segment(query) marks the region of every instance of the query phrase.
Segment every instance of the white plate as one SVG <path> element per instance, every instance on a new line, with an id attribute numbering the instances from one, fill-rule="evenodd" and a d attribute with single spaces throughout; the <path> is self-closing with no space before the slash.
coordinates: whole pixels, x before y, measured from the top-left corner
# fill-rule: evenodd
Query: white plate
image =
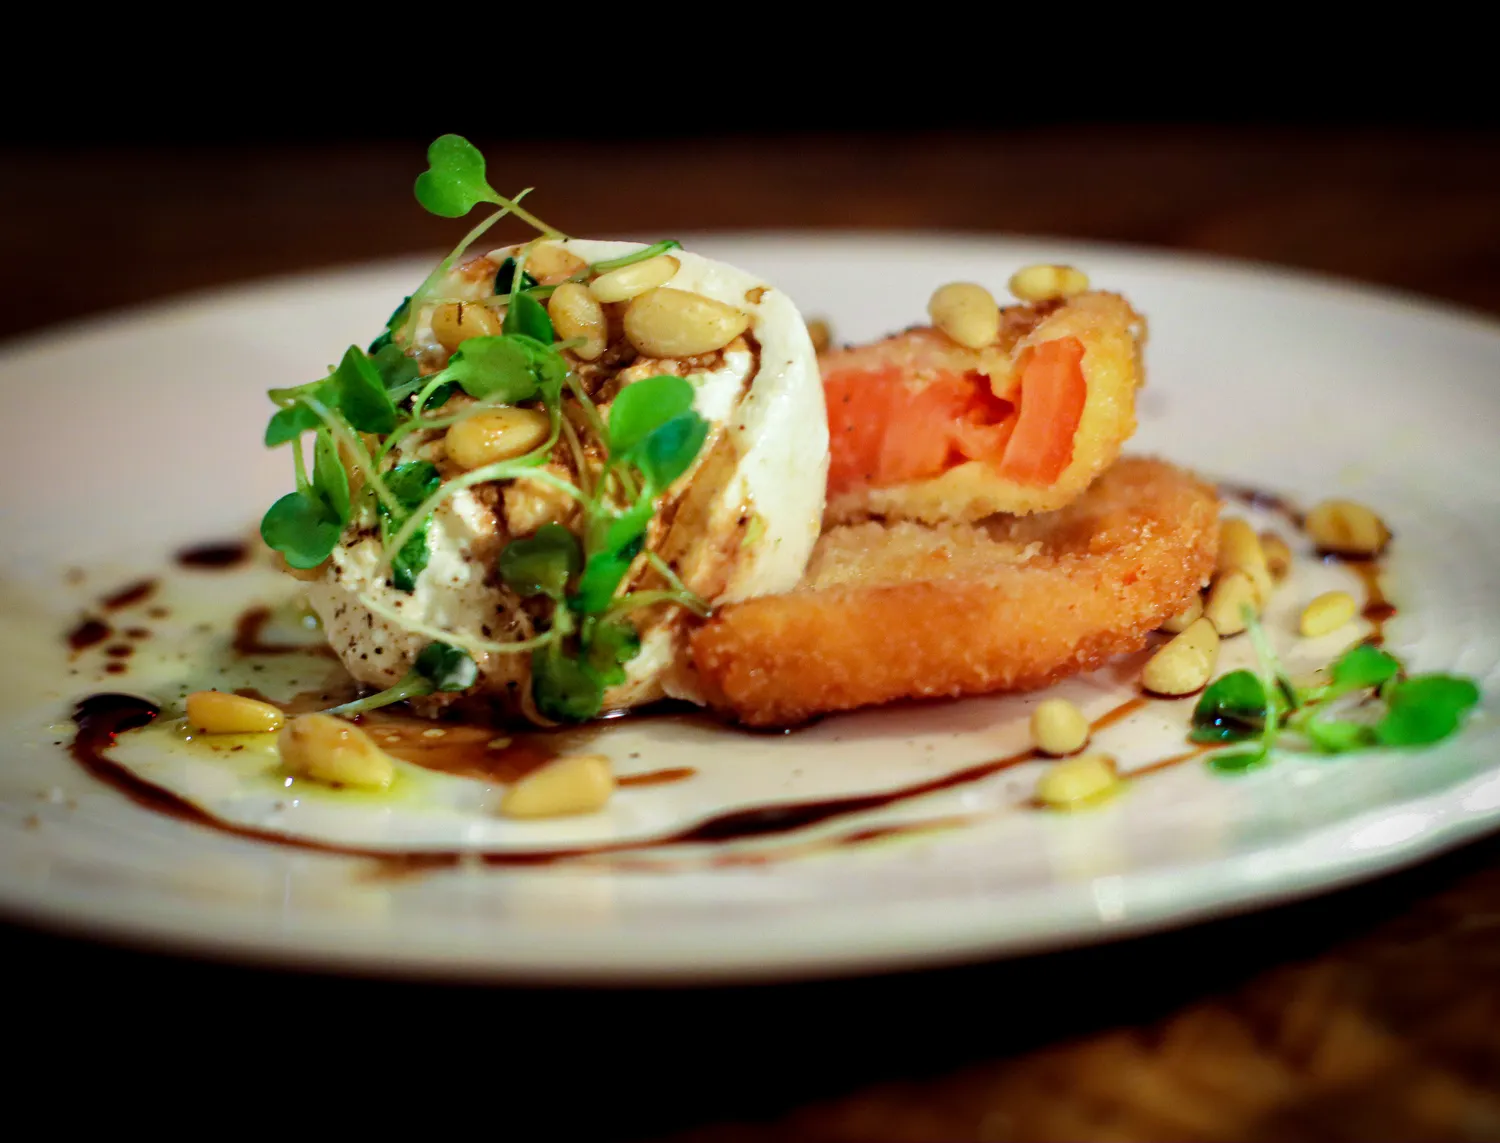
<path id="1" fill-rule="evenodd" d="M 94 690 L 128 689 L 166 696 L 205 675 L 201 661 L 142 662 L 127 676 L 101 675 L 98 649 L 69 664 L 58 637 L 99 592 L 164 564 L 178 545 L 245 532 L 288 481 L 285 456 L 260 450 L 265 388 L 316 376 L 347 342 L 365 340 L 426 267 L 413 261 L 250 286 L 32 337 L 1 356 L 4 562 L 3 767 L 0 771 L 0 904 L 10 916 L 168 948 L 311 966 L 460 977 L 683 982 L 816 975 L 955 961 L 1094 941 L 1304 895 L 1393 868 L 1491 829 L 1500 818 L 1500 761 L 1491 699 L 1462 736 L 1432 751 L 1320 761 L 1292 759 L 1232 781 L 1191 762 L 1144 778 L 1099 811 L 1063 817 L 1020 808 L 1038 771 L 1033 763 L 872 815 L 852 815 L 747 845 L 768 860 L 729 866 L 706 863 L 724 851 L 671 850 L 647 870 L 589 866 L 460 868 L 401 878 L 371 876 L 370 861 L 249 841 L 146 810 L 81 772 L 62 751 L 72 699 Z M 694 247 L 763 273 L 853 341 L 910 324 L 937 282 L 970 278 L 1001 288 L 1013 268 L 1037 260 L 1069 260 L 1130 297 L 1150 318 L 1149 372 L 1134 449 L 1304 499 L 1348 494 L 1380 507 L 1398 534 L 1389 581 L 1402 613 L 1387 629 L 1391 647 L 1419 668 L 1462 670 L 1495 694 L 1500 646 L 1500 470 L 1494 463 L 1493 425 L 1500 423 L 1500 326 L 1431 305 L 1270 269 L 1060 242 L 920 237 L 703 238 Z M 1021 748 L 1029 699 L 985 699 L 858 714 L 785 737 L 750 736 L 664 720 L 610 727 L 598 741 L 625 771 L 691 764 L 693 780 L 622 792 L 600 819 L 502 827 L 479 841 L 521 848 L 652 835 L 736 806 L 865 792 L 940 776 Z M 156 621 L 158 647 L 175 631 L 210 654 L 224 633 L 192 631 L 193 610 L 226 595 L 278 591 L 249 573 L 172 576 L 173 617 Z M 1099 737 L 1128 766 L 1150 761 L 1182 741 L 1179 703 Z M 937 819 L 957 813 L 976 823 L 850 848 L 817 844 L 880 821 Z M 242 819 L 296 829 L 342 830 L 338 807 L 286 816 L 246 803 Z M 1343 573 L 1314 564 L 1301 570 L 1269 621 L 1284 630 L 1298 601 Z M 1129 691 L 1128 672 L 1103 672 L 1068 691 L 1101 710 Z M 347 836 L 377 848 L 423 841 L 364 821 Z M 160 781 L 186 789 L 209 772 L 162 764 Z M 81 584 L 60 574 L 65 565 L 88 569 Z"/>

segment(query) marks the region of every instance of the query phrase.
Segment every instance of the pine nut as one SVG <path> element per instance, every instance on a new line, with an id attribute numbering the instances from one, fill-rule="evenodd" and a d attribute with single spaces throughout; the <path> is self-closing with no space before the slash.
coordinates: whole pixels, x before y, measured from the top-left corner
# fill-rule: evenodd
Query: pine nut
<path id="1" fill-rule="evenodd" d="M 284 727 L 278 740 L 278 746 L 283 766 L 296 775 L 334 785 L 376 789 L 388 789 L 395 777 L 394 761 L 361 729 L 341 719 L 326 714 L 307 714 L 295 718 Z"/>
<path id="2" fill-rule="evenodd" d="M 1195 595 L 1186 608 L 1163 623 L 1160 629 L 1170 634 L 1179 634 L 1203 615 L 1203 601 L 1201 595 Z"/>
<path id="3" fill-rule="evenodd" d="M 1035 747 L 1044 753 L 1058 757 L 1075 753 L 1083 748 L 1088 741 L 1091 727 L 1088 721 L 1076 705 L 1066 699 L 1050 699 L 1042 702 L 1031 714 L 1030 726 Z"/>
<path id="4" fill-rule="evenodd" d="M 1086 274 L 1070 266 L 1049 264 L 1037 264 L 1018 270 L 1009 280 L 1008 287 L 1012 294 L 1023 301 L 1034 303 L 1070 297 L 1086 291 L 1090 284 Z"/>
<path id="5" fill-rule="evenodd" d="M 1193 694 L 1205 686 L 1217 663 L 1220 639 L 1218 632 L 1208 617 L 1197 620 L 1159 649 L 1146 664 L 1142 673 L 1142 684 L 1150 693 L 1170 697 Z"/>
<path id="6" fill-rule="evenodd" d="M 562 247 L 552 243 L 541 242 L 532 246 L 526 256 L 523 269 L 541 285 L 552 285 L 563 281 L 584 270 L 588 265 L 583 259 Z"/>
<path id="7" fill-rule="evenodd" d="M 1281 536 L 1273 532 L 1263 532 L 1260 536 L 1261 545 L 1269 573 L 1275 581 L 1285 577 L 1291 568 L 1292 554 L 1290 547 Z"/>
<path id="8" fill-rule="evenodd" d="M 668 282 L 676 275 L 680 267 L 679 259 L 669 254 L 662 254 L 646 260 L 620 267 L 599 275 L 590 282 L 588 288 L 596 300 L 602 303 L 611 303 L 628 301 Z"/>
<path id="9" fill-rule="evenodd" d="M 550 434 L 550 421 L 548 415 L 540 410 L 518 407 L 505 407 L 481 412 L 456 423 L 449 428 L 443 440 L 445 455 L 457 465 L 468 470 L 521 456 L 540 446 Z"/>
<path id="10" fill-rule="evenodd" d="M 828 322 L 822 319 L 812 319 L 807 322 L 807 330 L 815 351 L 819 353 L 825 352 L 830 346 L 832 342 L 831 328 Z"/>
<path id="11" fill-rule="evenodd" d="M 1343 591 L 1330 591 L 1315 598 L 1302 611 L 1299 621 L 1299 631 L 1305 637 L 1312 638 L 1331 633 L 1351 621 L 1357 613 L 1358 606 L 1353 596 Z"/>
<path id="12" fill-rule="evenodd" d="M 631 302 L 624 315 L 624 330 L 629 341 L 641 353 L 649 357 L 664 358 L 694 357 L 722 349 L 747 329 L 750 323 L 750 316 L 722 302 L 695 293 L 669 288 L 656 288 L 639 295 Z"/>
<path id="13" fill-rule="evenodd" d="M 1039 778 L 1035 791 L 1035 798 L 1049 807 L 1059 809 L 1073 809 L 1101 800 L 1121 785 L 1114 759 L 1104 754 L 1085 754 L 1056 763 Z"/>
<path id="14" fill-rule="evenodd" d="M 556 288 L 548 302 L 548 309 L 556 335 L 560 340 L 585 339 L 585 344 L 574 348 L 572 352 L 581 360 L 593 361 L 602 356 L 607 347 L 608 325 L 601 306 L 585 285 L 575 282 L 565 282 Z"/>
<path id="15" fill-rule="evenodd" d="M 499 335 L 502 331 L 502 319 L 487 307 L 476 303 L 449 302 L 436 307 L 431 316 L 431 325 L 434 336 L 450 352 L 456 350 L 464 341 L 475 337 Z"/>
<path id="16" fill-rule="evenodd" d="M 1231 571 L 1242 571 L 1251 581 L 1258 600 L 1262 605 L 1269 600 L 1273 585 L 1265 554 L 1259 539 L 1249 524 L 1244 519 L 1231 518 L 1220 521 L 1216 571 L 1221 576 Z"/>
<path id="17" fill-rule="evenodd" d="M 185 701 L 189 723 L 204 734 L 226 734 L 269 733 L 280 729 L 284 722 L 283 712 L 271 704 L 243 696 L 212 691 L 190 693 Z"/>
<path id="18" fill-rule="evenodd" d="M 1305 522 L 1305 529 L 1320 550 L 1337 554 L 1362 557 L 1374 556 L 1383 550 L 1390 538 L 1390 531 L 1380 517 L 1367 507 L 1354 501 L 1342 500 L 1330 500 L 1319 504 L 1308 513 Z"/>
<path id="19" fill-rule="evenodd" d="M 999 306 L 988 290 L 976 283 L 954 282 L 939 287 L 930 298 L 928 312 L 935 326 L 953 341 L 968 348 L 978 349 L 993 344 L 999 336 L 1000 326 Z"/>
<path id="20" fill-rule="evenodd" d="M 558 757 L 526 775 L 508 788 L 498 808 L 502 815 L 515 818 L 540 818 L 582 814 L 598 810 L 607 803 L 615 787 L 615 780 L 607 757 L 595 754 Z"/>
<path id="21" fill-rule="evenodd" d="M 1248 627 L 1243 610 L 1248 606 L 1255 614 L 1260 612 L 1260 600 L 1254 582 L 1244 570 L 1236 569 L 1219 576 L 1210 589 L 1204 608 L 1204 615 L 1212 624 L 1222 639 L 1243 632 Z"/>

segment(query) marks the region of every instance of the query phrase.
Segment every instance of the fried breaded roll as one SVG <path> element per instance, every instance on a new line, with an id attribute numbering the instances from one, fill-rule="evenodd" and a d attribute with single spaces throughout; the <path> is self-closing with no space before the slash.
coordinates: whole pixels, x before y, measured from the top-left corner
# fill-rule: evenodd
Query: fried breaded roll
<path id="1" fill-rule="evenodd" d="M 1117 463 L 1069 507 L 1045 515 L 997 517 L 982 524 L 865 523 L 836 527 L 823 534 L 798 590 L 724 607 L 691 637 L 692 659 L 708 702 L 748 725 L 793 726 L 818 715 L 907 698 L 947 697 L 1038 688 L 1144 646 L 1149 633 L 1187 604 L 1213 571 L 1217 541 L 1217 496 L 1212 488 L 1165 462 L 1130 458 Z"/>
<path id="2" fill-rule="evenodd" d="M 1051 511 L 1070 503 L 1113 463 L 1135 427 L 1134 394 L 1141 381 L 1140 351 L 1145 334 L 1144 320 L 1117 294 L 1085 291 L 1072 297 L 1000 309 L 993 340 L 976 348 L 961 343 L 939 326 L 919 327 L 869 345 L 826 352 L 819 357 L 829 415 L 831 456 L 825 526 L 870 518 L 921 521 L 977 520 L 998 512 L 1017 514 Z"/>

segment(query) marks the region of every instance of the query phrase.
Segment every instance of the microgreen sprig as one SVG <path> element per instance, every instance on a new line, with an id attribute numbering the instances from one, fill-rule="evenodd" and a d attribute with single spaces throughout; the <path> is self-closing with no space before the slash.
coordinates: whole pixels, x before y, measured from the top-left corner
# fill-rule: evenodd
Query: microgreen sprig
<path id="1" fill-rule="evenodd" d="M 599 713 L 605 688 L 622 683 L 641 642 L 630 614 L 643 608 L 674 604 L 705 616 L 709 608 L 645 542 L 661 496 L 694 464 L 708 436 L 708 423 L 693 410 L 694 386 L 680 378 L 659 375 L 625 386 L 613 399 L 607 420 L 564 354 L 576 343 L 558 340 L 543 300 L 555 290 L 526 271 L 534 241 L 565 237 L 521 205 L 529 190 L 506 198 L 488 184 L 483 156 L 463 138 L 450 134 L 435 141 L 413 191 L 423 207 L 444 218 L 460 218 L 482 203 L 499 208 L 479 222 L 394 311 L 364 351 L 353 345 L 324 379 L 269 393 L 277 408 L 264 432 L 267 447 L 292 444 L 295 490 L 273 504 L 262 522 L 262 535 L 295 568 L 314 568 L 326 560 L 352 525 L 378 529 L 382 552 L 375 571 L 399 591 L 413 592 L 429 559 L 433 516 L 451 497 L 477 485 L 524 480 L 563 493 L 578 505 L 579 535 L 555 524 L 512 542 L 501 552 L 500 581 L 529 604 L 518 620 L 527 638 L 503 642 L 427 625 L 361 590 L 355 595 L 370 612 L 432 642 L 396 686 L 335 710 L 352 714 L 440 690 L 464 690 L 477 680 L 476 658 L 486 654 L 532 654 L 532 708 L 558 721 L 579 721 Z M 398 446 L 414 433 L 436 433 L 491 408 L 527 404 L 545 409 L 551 425 L 547 440 L 527 454 L 443 479 L 436 465 Z M 516 247 L 496 272 L 489 296 L 440 298 L 452 267 L 487 230 L 508 214 L 538 230 L 540 238 Z M 504 309 L 500 334 L 466 339 L 436 371 L 428 361 L 434 347 L 414 345 L 414 335 L 432 306 L 443 300 Z M 569 280 L 578 281 L 679 248 L 670 240 L 584 267 Z M 581 488 L 546 467 L 563 436 Z M 648 568 L 664 586 L 624 591 L 630 572 Z M 458 392 L 469 399 L 434 416 Z M 532 624 L 547 613 L 546 628 L 531 636 Z M 310 466 L 304 441 L 312 433 Z"/>
<path id="2" fill-rule="evenodd" d="M 1299 690 L 1286 677 L 1257 618 L 1247 609 L 1246 620 L 1257 654 L 1259 672 L 1236 669 L 1210 684 L 1194 707 L 1191 740 L 1206 744 L 1238 744 L 1241 748 L 1211 754 L 1208 765 L 1223 773 L 1241 772 L 1267 764 L 1274 748 L 1285 748 L 1288 733 L 1321 755 L 1335 755 L 1383 747 L 1399 748 L 1429 745 L 1455 734 L 1481 697 L 1473 680 L 1445 674 L 1409 675 L 1396 657 L 1366 642 L 1345 651 L 1329 668 L 1329 682 Z M 1356 697 L 1357 712 L 1344 709 Z"/>
<path id="3" fill-rule="evenodd" d="M 474 685 L 478 677 L 478 670 L 474 659 L 464 650 L 450 644 L 436 641 L 427 645 L 417 656 L 412 667 L 403 678 L 391 687 L 360 699 L 331 708 L 324 713 L 346 716 L 360 714 L 414 698 L 441 692 L 460 692 Z"/>

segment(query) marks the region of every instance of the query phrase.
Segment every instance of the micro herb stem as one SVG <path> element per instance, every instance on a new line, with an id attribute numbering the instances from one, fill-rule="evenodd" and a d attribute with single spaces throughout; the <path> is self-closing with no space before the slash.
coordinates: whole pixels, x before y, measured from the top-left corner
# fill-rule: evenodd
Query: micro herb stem
<path id="1" fill-rule="evenodd" d="M 707 618 L 710 612 L 706 604 L 693 593 L 670 590 L 655 590 L 628 593 L 616 599 L 602 615 L 602 620 L 607 621 L 630 611 L 663 603 L 674 603 L 702 618 Z"/>
<path id="2" fill-rule="evenodd" d="M 496 193 L 490 201 L 511 213 L 541 233 L 544 238 L 564 239 L 568 236 L 544 222 L 520 206 L 521 200 L 531 193 L 534 188 L 529 187 L 524 189 L 510 200 Z M 516 281 L 520 280 L 521 267 L 518 262 Z"/>
<path id="3" fill-rule="evenodd" d="M 307 474 L 301 436 L 300 435 L 292 441 L 292 452 L 296 485 L 298 492 L 306 492 L 310 486 L 310 481 Z"/>
<path id="4" fill-rule="evenodd" d="M 329 379 L 326 377 L 315 381 L 296 386 L 268 390 L 267 395 L 274 403 L 283 408 L 288 408 L 295 404 L 302 394 L 314 391 L 322 386 Z"/>
<path id="5" fill-rule="evenodd" d="M 580 404 L 589 427 L 599 437 L 601 445 L 607 446 L 608 439 L 607 430 L 597 407 L 582 385 L 574 372 L 570 370 L 567 375 L 566 383 Z"/>
<path id="6" fill-rule="evenodd" d="M 422 623 L 363 595 L 357 595 L 358 602 L 370 611 L 409 632 L 425 636 L 435 641 L 447 643 L 469 653 L 471 657 L 486 653 L 503 654 L 524 652 L 549 645 L 561 638 L 561 632 L 554 629 L 529 639 L 508 643 L 503 643 L 448 631 Z"/>
<path id="7" fill-rule="evenodd" d="M 433 693 L 435 689 L 430 681 L 416 674 L 410 674 L 391 687 L 365 697 L 327 709 L 323 714 L 345 716 L 367 712 L 415 697 L 422 697 Z"/>
<path id="8" fill-rule="evenodd" d="M 311 396 L 303 395 L 299 399 L 319 417 L 337 441 L 349 449 L 365 474 L 366 482 L 389 511 L 399 515 L 400 505 L 379 474 L 370 455 L 357 434 L 353 433 L 342 419 L 334 415 L 322 402 Z"/>
<path id="9" fill-rule="evenodd" d="M 673 249 L 681 249 L 681 244 L 675 240 L 666 240 L 631 253 L 591 264 L 589 268 L 593 274 L 598 274 L 646 260 Z"/>
<path id="10" fill-rule="evenodd" d="M 657 571 L 673 590 L 688 600 L 683 605 L 696 613 L 705 617 L 712 612 L 706 600 L 688 588 L 668 562 L 653 550 L 647 550 L 647 560 L 651 567 Z"/>
<path id="11" fill-rule="evenodd" d="M 581 488 L 586 501 L 592 498 L 591 481 L 582 444 L 572 423 L 558 413 L 562 433 L 566 440 L 575 463 Z"/>
<path id="12" fill-rule="evenodd" d="M 573 484 L 539 468 L 555 443 L 555 437 L 526 456 L 481 467 L 447 481 L 407 516 L 401 527 L 384 545 L 375 574 L 381 574 L 388 568 L 394 556 L 416 532 L 424 521 L 448 500 L 459 492 L 481 483 L 525 477 L 558 489 L 582 502 L 586 498 Z M 399 510 L 393 515 L 400 516 L 404 510 Z"/>
<path id="13" fill-rule="evenodd" d="M 1279 663 L 1264 630 L 1250 605 L 1245 605 L 1242 610 L 1258 662 L 1261 683 L 1265 694 L 1266 710 L 1261 736 L 1261 751 L 1269 754 L 1280 728 L 1280 717 L 1277 697 L 1280 690 L 1278 678 L 1279 672 Z"/>
<path id="14" fill-rule="evenodd" d="M 449 272 L 460 256 L 489 229 L 509 213 L 513 213 L 533 226 L 537 225 L 535 217 L 520 209 L 518 203 L 532 188 L 526 188 L 513 202 L 496 195 L 494 201 L 503 208 L 484 219 L 469 231 L 459 243 L 429 274 L 410 298 L 407 318 L 401 329 L 399 340 L 408 343 L 414 335 L 418 324 L 421 309 L 429 303 L 429 294 L 438 281 Z"/>

